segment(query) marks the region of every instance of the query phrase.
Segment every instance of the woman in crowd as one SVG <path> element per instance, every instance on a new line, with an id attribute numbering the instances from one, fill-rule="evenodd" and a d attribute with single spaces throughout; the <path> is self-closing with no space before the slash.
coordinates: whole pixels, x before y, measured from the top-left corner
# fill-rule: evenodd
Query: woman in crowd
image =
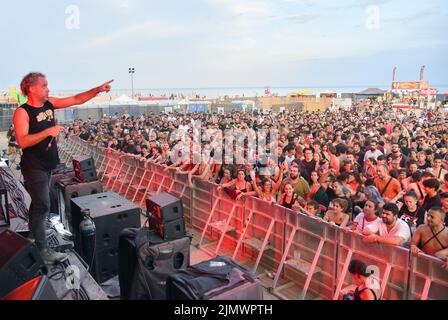
<path id="1" fill-rule="evenodd" d="M 367 200 L 364 206 L 363 211 L 356 216 L 350 228 L 352 230 L 362 233 L 366 227 L 380 220 L 380 219 L 377 214 L 377 211 L 379 207 L 379 203 L 375 202 L 372 200 Z"/>
<path id="2" fill-rule="evenodd" d="M 324 220 L 329 222 L 340 227 L 346 227 L 349 221 L 350 217 L 351 216 L 347 213 L 348 207 L 348 201 L 344 199 L 339 198 L 334 200 L 330 203 L 332 204 L 324 217 Z"/>

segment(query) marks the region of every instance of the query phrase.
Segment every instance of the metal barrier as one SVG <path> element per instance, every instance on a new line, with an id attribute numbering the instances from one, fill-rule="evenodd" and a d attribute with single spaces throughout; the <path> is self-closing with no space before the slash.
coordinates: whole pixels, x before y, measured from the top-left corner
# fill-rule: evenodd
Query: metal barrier
<path id="1" fill-rule="evenodd" d="M 424 254 L 419 254 L 419 257 L 411 257 L 411 263 L 409 287 L 407 298 L 411 300 L 446 300 L 448 296 L 448 271 L 443 268 L 443 262 L 438 258 Z"/>
<path id="2" fill-rule="evenodd" d="M 243 255 L 249 254 L 253 257 L 256 255 L 255 263 L 252 269 L 255 273 L 263 257 L 267 257 L 270 261 L 273 268 L 279 264 L 284 248 L 284 232 L 285 208 L 268 203 L 255 198 L 249 198 L 245 200 L 242 230 L 232 257 L 236 259 L 237 255 L 241 249 Z"/>
<path id="3" fill-rule="evenodd" d="M 338 227 L 327 223 L 266 202 L 256 198 L 247 198 L 242 201 L 233 200 L 224 192 L 217 190 L 217 185 L 206 181 L 194 180 L 194 188 L 189 187 L 187 175 L 164 171 L 165 167 L 110 149 L 92 146 L 76 137 L 59 142 L 59 149 L 62 161 L 69 162 L 72 156 L 84 153 L 90 155 L 94 158 L 100 180 L 107 189 L 115 191 L 143 207 L 148 194 L 165 190 L 183 199 L 186 226 L 201 233 L 197 247 L 212 256 L 225 254 L 239 260 L 248 258 L 254 262 L 253 271 L 257 271 L 261 262 L 276 271 L 274 279 L 267 286 L 276 295 L 282 298 L 289 298 L 282 292 L 298 287 L 292 294 L 296 299 L 305 299 L 311 294 L 327 299 L 340 299 L 343 288 L 353 283 L 348 274 L 348 265 L 352 259 L 358 258 L 364 261 L 379 279 L 383 299 L 448 299 L 448 288 L 447 271 L 443 270 L 441 260 L 427 255 L 411 258 L 409 250 L 402 247 L 363 243 L 363 236 L 353 232 L 344 231 Z"/>
<path id="4" fill-rule="evenodd" d="M 407 296 L 407 289 L 410 265 L 409 263 L 410 251 L 405 248 L 397 246 L 390 246 L 367 243 L 363 242 L 363 236 L 357 233 L 340 231 L 339 234 L 338 270 L 337 275 L 339 275 L 336 290 L 333 299 L 339 299 L 342 287 L 353 283 L 351 279 L 347 279 L 347 273 L 349 264 L 352 259 L 360 259 L 366 263 L 373 274 L 380 280 L 382 296 L 383 299 L 392 300 L 404 300 Z"/>
<path id="5" fill-rule="evenodd" d="M 309 290 L 320 297 L 331 298 L 334 288 L 334 280 L 336 276 L 335 266 L 337 261 L 337 248 L 338 232 L 337 228 L 321 220 L 315 219 L 291 210 L 286 210 L 285 237 L 285 249 L 280 264 L 273 282 L 274 293 L 280 297 L 284 296 L 281 291 L 289 288 L 296 284 L 301 290 L 294 295 L 303 301 L 306 297 Z M 280 274 L 284 271 L 286 279 L 291 281 L 280 287 L 276 287 Z"/>
<path id="6" fill-rule="evenodd" d="M 241 229 L 243 219 L 242 215 L 244 202 L 240 201 L 236 201 L 230 198 L 223 192 L 217 190 L 217 185 L 196 181 L 196 187 L 202 184 L 206 190 L 195 187 L 193 197 L 193 214 L 192 219 L 194 228 L 202 231 L 201 237 L 198 244 L 198 248 L 204 250 L 214 256 L 221 254 L 231 255 L 237 242 L 238 234 Z M 205 237 L 208 232 L 211 243 L 204 244 Z M 227 251 L 221 252 L 225 239 L 227 239 L 226 246 Z M 209 201 L 205 200 L 202 196 L 207 197 Z M 212 247 L 212 251 L 205 248 Z M 200 195 L 201 191 L 204 194 Z M 216 243 L 213 242 L 215 239 Z"/>

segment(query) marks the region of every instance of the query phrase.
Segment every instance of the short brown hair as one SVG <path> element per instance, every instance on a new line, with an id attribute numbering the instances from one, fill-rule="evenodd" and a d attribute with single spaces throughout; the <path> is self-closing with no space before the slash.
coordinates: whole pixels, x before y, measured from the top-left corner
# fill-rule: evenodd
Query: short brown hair
<path id="1" fill-rule="evenodd" d="M 37 83 L 38 79 L 41 77 L 45 78 L 46 76 L 43 74 L 39 72 L 32 72 L 28 74 L 22 79 L 22 80 L 20 85 L 22 93 L 26 96 L 28 96 L 29 92 L 29 88 Z"/>
<path id="2" fill-rule="evenodd" d="M 341 198 L 337 198 L 332 201 L 333 205 L 337 204 L 342 208 L 344 212 L 346 212 L 349 206 L 349 204 L 347 200 Z"/>

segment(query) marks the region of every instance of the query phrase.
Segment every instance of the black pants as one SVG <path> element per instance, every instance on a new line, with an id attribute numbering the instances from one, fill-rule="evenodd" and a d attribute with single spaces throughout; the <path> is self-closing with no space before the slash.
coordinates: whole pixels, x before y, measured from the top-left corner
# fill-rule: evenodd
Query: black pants
<path id="1" fill-rule="evenodd" d="M 48 247 L 45 233 L 46 225 L 46 221 L 50 211 L 50 189 L 49 187 L 51 174 L 51 170 L 44 170 L 33 168 L 23 168 L 22 166 L 21 170 L 24 178 L 25 186 L 32 200 L 29 212 L 29 227 L 35 239 L 35 243 L 40 250 Z"/>

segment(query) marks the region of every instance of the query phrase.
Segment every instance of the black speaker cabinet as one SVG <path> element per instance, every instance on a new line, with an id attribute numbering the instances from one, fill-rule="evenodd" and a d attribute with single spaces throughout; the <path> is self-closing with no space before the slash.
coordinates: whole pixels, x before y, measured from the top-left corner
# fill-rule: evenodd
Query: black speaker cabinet
<path id="1" fill-rule="evenodd" d="M 77 157 L 73 157 L 73 167 L 75 171 L 76 178 L 81 182 L 89 182 L 93 181 L 98 180 L 93 158 L 89 156 L 75 156 Z"/>
<path id="2" fill-rule="evenodd" d="M 155 230 L 161 238 L 165 241 L 169 241 L 179 239 L 186 236 L 185 223 L 183 219 L 179 219 L 168 222 L 164 222 L 155 216 L 148 216 L 150 229 Z"/>
<path id="3" fill-rule="evenodd" d="M 57 182 L 56 186 L 58 197 L 58 209 L 61 221 L 66 229 L 73 233 L 72 224 L 70 200 L 78 197 L 96 194 L 103 192 L 103 187 L 100 181 L 96 181 L 85 183 L 81 183 L 77 181 L 74 177 L 68 177 L 65 179 L 61 179 Z"/>
<path id="4" fill-rule="evenodd" d="M 155 216 L 164 223 L 169 222 L 174 220 L 183 219 L 183 208 L 181 199 L 178 198 L 166 192 L 163 192 L 155 194 L 149 195 L 146 201 L 147 210 L 148 216 Z"/>
<path id="5" fill-rule="evenodd" d="M 5 230 L 0 235 L 0 298 L 6 295 L 17 288 L 40 275 L 47 272 L 46 267 L 42 259 L 36 246 L 28 240 L 10 230 Z"/>
<path id="6" fill-rule="evenodd" d="M 100 284 L 118 274 L 118 249 L 120 233 L 127 228 L 139 228 L 141 225 L 140 219 L 141 213 L 141 209 L 133 203 L 117 194 L 112 192 L 106 192 L 72 199 L 71 202 L 72 227 L 75 243 L 75 250 L 82 255 L 81 244 L 81 236 L 79 230 L 79 226 L 83 218 L 83 210 L 90 209 L 90 215 L 95 225 L 96 230 L 95 243 L 95 255 L 93 260 L 92 275 Z"/>

